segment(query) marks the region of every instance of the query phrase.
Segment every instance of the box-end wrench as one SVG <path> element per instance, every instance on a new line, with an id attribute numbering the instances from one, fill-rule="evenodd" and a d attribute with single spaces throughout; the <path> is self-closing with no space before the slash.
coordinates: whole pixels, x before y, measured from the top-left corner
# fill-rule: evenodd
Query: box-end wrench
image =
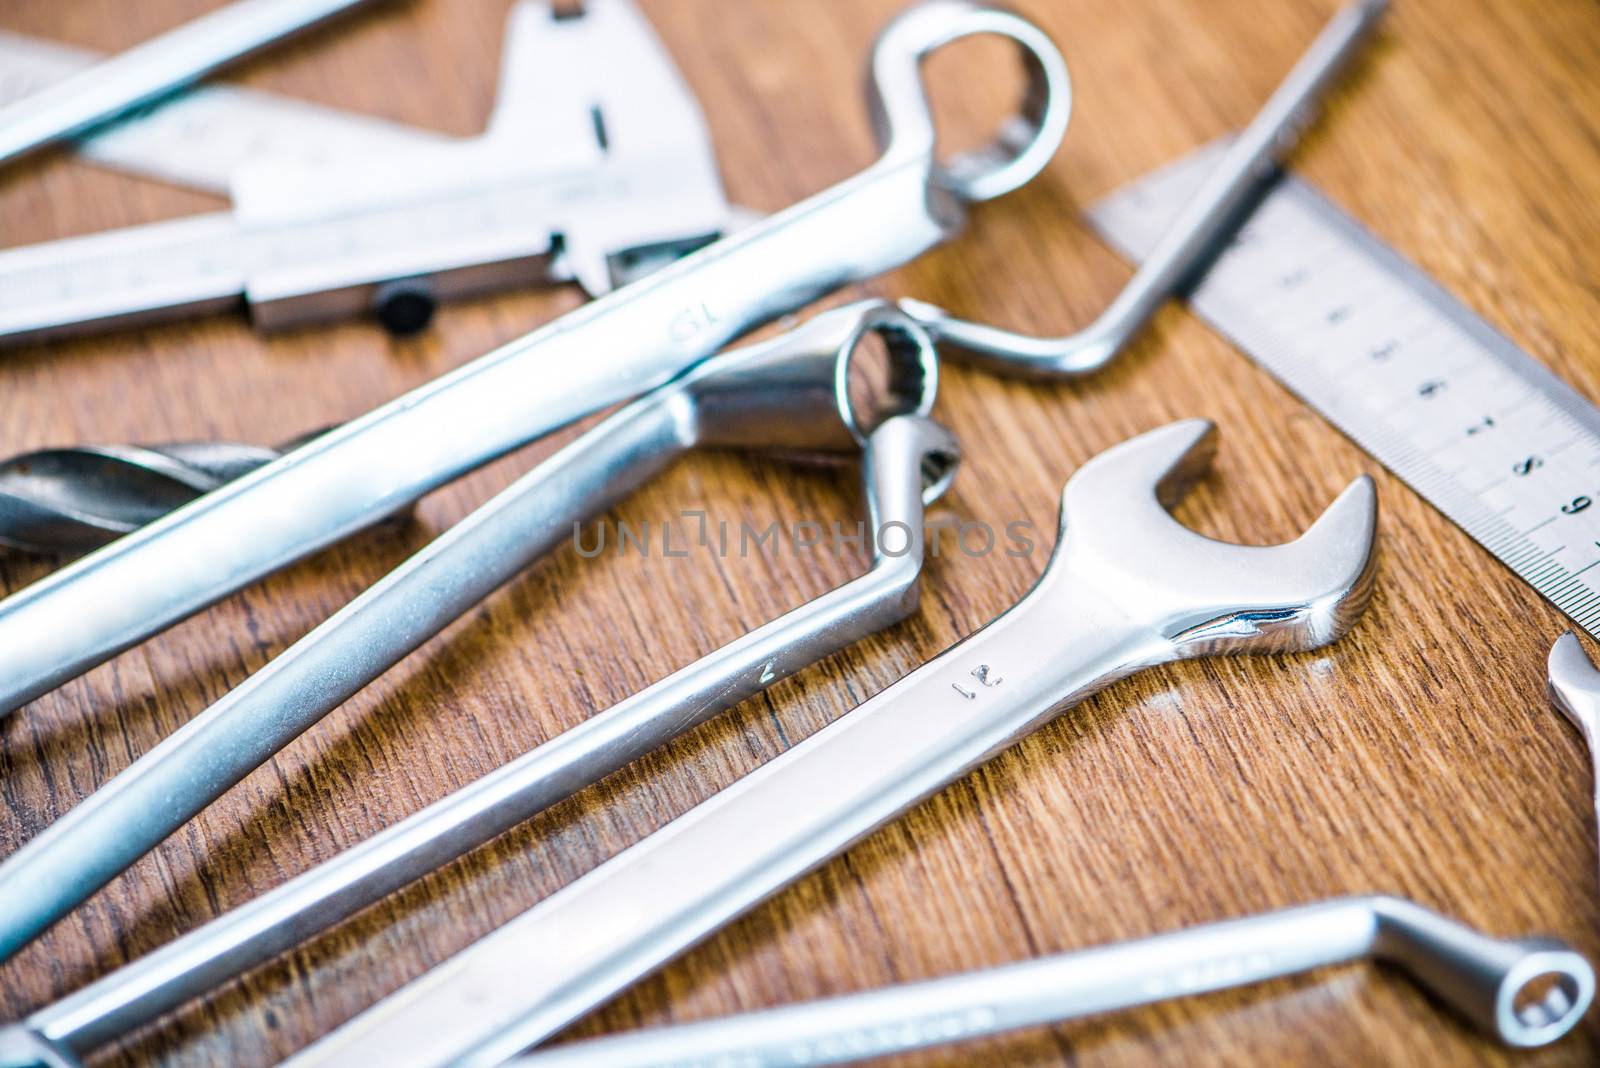
<path id="1" fill-rule="evenodd" d="M 1595 979 L 1591 965 L 1564 944 L 1544 938 L 1511 941 L 1493 938 L 1405 899 L 1377 895 L 1344 898 L 958 975 L 673 1027 L 659 1027 L 552 1048 L 511 1061 L 513 1068 L 795 1068 L 848 1063 L 1257 983 L 1368 957 L 1392 964 L 1486 1033 L 1515 1048 L 1545 1046 L 1571 1031 L 1593 998 Z"/>
<path id="2" fill-rule="evenodd" d="M 927 0 L 895 17 L 873 44 L 868 82 L 868 106 L 883 154 L 861 174 L 611 294 L 323 436 L 284 457 L 0 601 L 0 711 L 12 710 L 239 588 L 395 510 L 451 479 L 575 419 L 664 383 L 755 326 L 802 306 L 840 286 L 893 268 L 959 232 L 969 203 L 995 198 L 1032 179 L 1053 155 L 1066 128 L 1071 95 L 1065 63 L 1044 33 L 1017 15 L 967 0 Z M 1023 102 L 992 147 L 947 161 L 935 158 L 935 129 L 918 68 L 925 55 L 957 39 L 987 33 L 1015 43 L 1028 81 Z"/>
<path id="3" fill-rule="evenodd" d="M 785 334 L 717 356 L 602 421 L 480 507 L 206 709 L 0 863 L 0 959 L 10 955 L 157 844 L 269 757 L 552 548 L 572 537 L 576 523 L 600 513 L 694 447 L 743 447 L 822 456 L 851 455 L 866 444 L 868 431 L 887 414 L 928 415 L 935 399 L 937 362 L 931 341 L 915 322 L 883 301 L 866 301 L 825 312 Z M 880 336 L 888 354 L 883 397 L 858 403 L 850 394 L 850 370 L 866 336 Z"/>
<path id="4" fill-rule="evenodd" d="M 875 553 L 869 572 L 758 628 L 342 854 L 52 1005 L 0 1035 L 0 1049 L 44 1050 L 64 1061 L 154 1018 L 374 902 L 777 681 L 865 635 L 899 621 L 915 609 L 923 560 L 923 510 L 948 484 L 956 457 L 954 439 L 923 415 L 893 416 L 872 433 L 865 450 L 863 475 Z M 30 1063 L 19 1054 L 17 1060 L 0 1059 L 4 1068 Z"/>
<path id="5" fill-rule="evenodd" d="M 1389 0 L 1360 0 L 1337 13 L 1248 126 L 1234 139 L 1207 178 L 1113 302 L 1088 327 L 1062 338 L 1039 338 L 957 318 L 941 308 L 918 300 L 902 300 L 902 306 L 926 324 L 943 346 L 1000 373 L 1033 378 L 1076 377 L 1096 372 L 1121 352 L 1159 308 L 1209 263 L 1238 229 L 1262 182 L 1293 149 L 1302 130 L 1312 122 L 1320 101 L 1372 35 Z"/>
<path id="6" fill-rule="evenodd" d="M 568 1023 L 930 794 L 1108 684 L 1152 665 L 1206 655 L 1304 650 L 1332 642 L 1352 627 L 1370 597 L 1376 505 L 1371 479 L 1357 478 L 1303 537 L 1288 545 L 1245 548 L 1208 539 L 1179 525 L 1165 509 L 1209 463 L 1215 437 L 1212 423 L 1194 419 L 1151 431 L 1093 458 L 1070 479 L 1063 494 L 1061 536 L 1039 582 L 1017 605 L 972 636 L 789 750 L 519 916 L 291 1059 L 295 1068 L 363 1063 L 409 1068 L 448 1064 L 466 1068 L 495 1066 Z"/>

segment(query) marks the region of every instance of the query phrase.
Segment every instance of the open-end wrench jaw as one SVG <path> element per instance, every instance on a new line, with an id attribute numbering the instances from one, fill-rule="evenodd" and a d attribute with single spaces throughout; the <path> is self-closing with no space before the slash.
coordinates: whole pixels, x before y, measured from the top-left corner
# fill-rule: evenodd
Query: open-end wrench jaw
<path id="1" fill-rule="evenodd" d="M 1075 595 L 1096 594 L 1108 604 L 1138 606 L 1138 617 L 1147 627 L 1153 662 L 1224 653 L 1263 653 L 1313 649 L 1334 641 L 1348 631 L 1370 600 L 1375 560 L 1376 496 L 1371 478 L 1357 477 L 1300 539 L 1273 547 L 1241 546 L 1211 539 L 1180 524 L 1168 511 L 1208 467 L 1215 452 L 1216 426 L 1205 419 L 1190 419 L 1151 431 L 1096 456 L 1072 477 L 1062 494 L 1061 537 L 1040 589 L 1067 583 Z"/>

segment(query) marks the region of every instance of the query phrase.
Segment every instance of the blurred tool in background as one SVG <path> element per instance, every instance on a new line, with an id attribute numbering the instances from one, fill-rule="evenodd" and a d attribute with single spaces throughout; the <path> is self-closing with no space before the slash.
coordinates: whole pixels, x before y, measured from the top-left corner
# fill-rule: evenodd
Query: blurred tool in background
<path id="1" fill-rule="evenodd" d="M 132 48 L 0 110 L 0 164 L 58 140 L 84 132 L 140 104 L 182 88 L 230 62 L 368 0 L 235 0 L 227 5 Z"/>
<path id="2" fill-rule="evenodd" d="M 177 99 L 83 143 L 79 150 L 98 163 L 231 196 L 233 210 L 0 251 L 0 342 L 26 342 L 247 306 L 254 324 L 271 330 L 373 313 L 395 335 L 425 329 L 439 300 L 536 283 L 576 281 L 591 295 L 603 294 L 719 237 L 733 227 L 703 115 L 664 47 L 630 0 L 588 0 L 580 14 L 561 17 L 542 0 L 519 0 L 508 19 L 497 104 L 483 136 L 462 140 L 252 91 L 215 86 Z M 0 35 L 0 63 L 11 68 L 4 88 L 17 93 L 65 75 L 86 61 L 80 52 L 14 35 Z"/>

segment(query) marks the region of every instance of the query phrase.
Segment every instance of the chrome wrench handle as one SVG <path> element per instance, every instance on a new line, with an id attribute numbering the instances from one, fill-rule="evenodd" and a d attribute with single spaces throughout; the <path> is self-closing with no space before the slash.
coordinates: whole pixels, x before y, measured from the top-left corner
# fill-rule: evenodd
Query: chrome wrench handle
<path id="1" fill-rule="evenodd" d="M 1224 545 L 1180 528 L 1163 509 L 1209 461 L 1213 427 L 1193 419 L 1150 432 L 1098 456 L 1075 475 L 1063 495 L 1062 538 L 1035 589 L 1000 618 L 851 712 L 523 914 L 287 1062 L 299 1068 L 364 1061 L 408 1068 L 447 1064 L 476 1068 L 498 1064 L 550 1034 L 1072 704 L 1127 674 L 1157 663 L 1199 655 L 1318 647 L 1341 636 L 1360 614 L 1370 593 L 1375 506 L 1371 480 L 1358 478 L 1305 535 L 1289 545 L 1261 549 Z"/>
<path id="2" fill-rule="evenodd" d="M 943 491 L 957 458 L 954 441 L 941 427 L 920 415 L 893 417 L 873 432 L 866 450 L 864 477 L 874 530 L 885 532 L 869 572 L 748 633 L 328 861 L 28 1017 L 20 1027 L 63 1054 L 79 1053 L 149 1020 L 344 918 L 761 690 L 863 636 L 906 617 L 916 606 L 923 559 L 922 509 Z"/>
<path id="3" fill-rule="evenodd" d="M 847 1063 L 1252 984 L 1369 957 L 1392 963 L 1488 1034 L 1518 1049 L 1546 1045 L 1572 1030 L 1593 998 L 1595 973 L 1579 953 L 1549 939 L 1495 939 L 1404 899 L 1377 895 L 1336 899 L 967 973 L 678 1026 L 650 1028 L 539 1051 L 511 1062 L 517 1068 L 708 1068 L 723 1064 L 752 1068 L 798 1068 Z M 1526 988 L 1544 978 L 1555 980 L 1541 997 L 1520 998 Z"/>
<path id="4" fill-rule="evenodd" d="M 55 141 L 83 132 L 137 105 L 183 87 L 226 64 L 311 25 L 363 3 L 368 0 L 234 0 L 224 6 L 0 109 L 0 164 Z"/>
<path id="5" fill-rule="evenodd" d="M 10 955 L 191 818 L 260 764 L 568 536 L 576 524 L 605 510 L 695 446 L 732 446 L 836 457 L 867 446 L 867 426 L 886 413 L 852 403 L 847 376 L 863 336 L 878 335 L 889 353 L 887 413 L 928 414 L 936 393 L 936 359 L 931 341 L 910 319 L 885 302 L 868 300 L 823 312 L 786 333 L 720 354 L 599 422 L 452 527 L 0 862 L 0 960 Z"/>
<path id="6" fill-rule="evenodd" d="M 896 17 L 874 44 L 868 102 L 885 149 L 877 162 L 857 176 L 594 302 L 350 423 L 0 602 L 0 711 L 12 710 L 239 588 L 358 529 L 473 468 L 585 415 L 664 383 L 756 325 L 802 306 L 840 286 L 894 267 L 957 233 L 968 201 L 991 198 L 1028 180 L 1052 154 L 1065 130 L 1071 98 L 1065 63 L 1046 36 L 1020 17 L 967 0 L 931 0 Z M 1024 103 L 994 151 L 940 165 L 918 65 L 928 50 L 972 34 L 997 34 L 1017 43 L 1030 81 Z"/>

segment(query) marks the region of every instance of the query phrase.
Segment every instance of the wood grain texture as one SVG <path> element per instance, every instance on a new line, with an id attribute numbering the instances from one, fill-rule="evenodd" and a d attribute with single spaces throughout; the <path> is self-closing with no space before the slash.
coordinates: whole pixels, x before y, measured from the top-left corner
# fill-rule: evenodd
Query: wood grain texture
<path id="1" fill-rule="evenodd" d="M 1059 485 L 1099 449 L 1176 417 L 1209 415 L 1224 428 L 1218 467 L 1180 512 L 1199 530 L 1258 544 L 1292 536 L 1358 471 L 1379 479 L 1383 562 L 1376 603 L 1353 637 L 1318 655 L 1177 665 L 1116 686 L 945 791 L 566 1032 L 570 1036 L 697 1018 L 967 969 L 1358 891 L 1396 891 L 1500 934 L 1547 930 L 1600 958 L 1591 786 L 1580 740 L 1544 701 L 1543 657 L 1564 621 L 1496 562 L 1181 308 L 1172 307 L 1109 372 L 1075 385 L 1019 384 L 948 366 L 940 411 L 969 453 L 945 514 L 1053 530 Z M 862 568 L 862 558 L 825 552 L 746 559 L 580 558 L 566 550 L 539 564 L 334 714 L 0 970 L 0 1014 L 11 1020 L 281 882 Z M 1295 161 L 1330 196 L 1591 397 L 1600 397 L 1600 10 L 1587 0 L 1400 0 L 1377 46 Z M 284 957 L 100 1054 L 97 1064 L 266 1065 L 288 1054 L 842 713 L 1008 606 L 1031 582 L 1043 559 L 944 557 L 928 573 L 920 615 L 803 673 Z M 1078 221 L 1083 203 L 1247 120 L 1333 10 L 1333 0 L 1020 0 L 1066 51 L 1079 95 L 1066 146 L 1039 182 L 976 213 L 968 236 L 852 294 L 919 295 L 974 318 L 1055 334 L 1092 317 L 1129 273 Z M 278 440 L 364 411 L 578 304 L 575 291 L 546 289 L 446 307 L 428 338 L 400 344 L 361 324 L 264 339 L 230 317 L 7 352 L 0 360 L 0 453 L 74 441 Z M 10 852 L 571 433 L 438 491 L 408 528 L 360 537 L 242 592 L 0 722 L 0 852 Z M 1586 1064 L 1600 1060 L 1600 1022 L 1551 1049 L 1512 1057 L 1445 1015 L 1392 972 L 1354 968 L 893 1061 L 903 1065 Z M 732 197 L 770 211 L 853 173 L 873 156 L 858 85 L 868 41 L 898 0 L 642 0 L 706 109 Z M 314 33 L 241 68 L 235 81 L 456 133 L 472 132 L 489 114 L 506 0 L 410 0 Z M 205 197 L 102 172 L 54 153 L 0 172 L 0 246 L 177 216 L 214 205 Z M 614 513 L 632 523 L 696 506 L 729 521 L 854 518 L 854 476 L 709 454 L 688 459 Z M 122 48 L 214 5 L 214 0 L 8 0 L 0 27 L 105 49 Z M 959 136 L 999 114 L 1013 85 L 1000 57 L 977 45 L 932 64 L 942 113 Z M 0 557 L 0 589 L 15 590 L 46 573 L 39 563 Z"/>

